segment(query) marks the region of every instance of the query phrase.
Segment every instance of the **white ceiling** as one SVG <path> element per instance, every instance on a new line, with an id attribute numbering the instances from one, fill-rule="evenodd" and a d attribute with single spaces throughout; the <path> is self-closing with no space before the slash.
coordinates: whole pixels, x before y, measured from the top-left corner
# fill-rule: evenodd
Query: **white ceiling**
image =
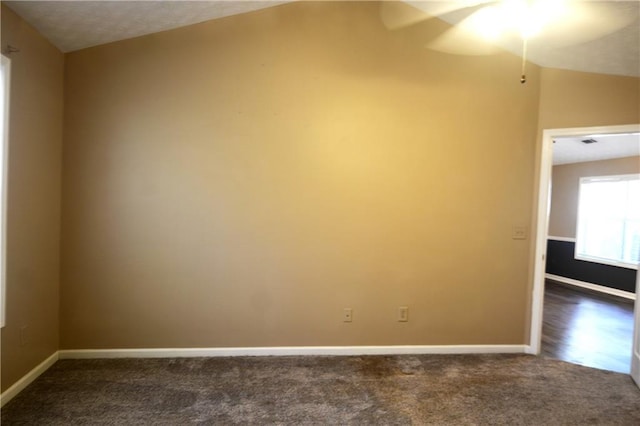
<path id="1" fill-rule="evenodd" d="M 640 156 L 640 133 L 633 134 L 590 135 L 578 137 L 564 137 L 554 139 L 553 152 L 553 165 L 557 165 L 602 160 L 635 156 Z M 597 141 L 596 143 L 586 144 L 581 141 L 586 139 L 593 139 Z"/>
<path id="2" fill-rule="evenodd" d="M 252 1 L 239 0 L 197 1 L 182 0 L 172 1 L 144 1 L 110 0 L 104 1 L 74 0 L 58 1 L 54 0 L 34 1 L 28 0 L 2 1 L 34 27 L 53 44 L 65 53 L 93 46 L 176 28 L 215 19 L 261 9 L 289 2 L 272 0 Z"/>
<path id="3" fill-rule="evenodd" d="M 66 52 L 223 17 L 252 11 L 290 1 L 255 1 L 233 0 L 211 1 L 131 1 L 121 0 L 99 1 L 76 0 L 70 1 L 35 1 L 2 1 L 32 25 L 62 51 Z M 528 59 L 541 66 L 609 74 L 640 76 L 640 1 L 610 1 L 590 3 L 599 5 L 598 14 L 588 27 L 579 23 L 572 25 L 574 16 L 546 31 L 547 35 L 530 41 Z M 605 24 L 612 19 L 625 19 L 624 27 L 613 33 L 603 35 L 598 22 Z M 520 56 L 522 46 L 520 41 L 506 38 L 502 43 L 502 47 Z M 587 34 L 598 34 L 599 38 L 582 43 L 563 46 L 567 38 L 575 37 L 577 33 L 583 40 Z M 459 22 L 466 14 L 462 11 L 441 17 L 451 23 Z M 454 0 L 448 3 L 482 3 L 487 1 Z M 420 3 L 435 3 L 410 1 L 414 5 Z M 582 2 L 591 0 L 572 0 Z"/>

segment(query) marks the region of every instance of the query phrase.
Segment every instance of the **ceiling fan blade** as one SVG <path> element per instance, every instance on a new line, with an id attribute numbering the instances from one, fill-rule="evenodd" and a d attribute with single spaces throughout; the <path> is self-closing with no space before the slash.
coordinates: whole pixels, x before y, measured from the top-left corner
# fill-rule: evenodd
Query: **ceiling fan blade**
<path id="1" fill-rule="evenodd" d="M 441 16 L 461 9 L 473 7 L 484 4 L 495 2 L 497 0 L 446 0 L 442 1 L 438 0 L 434 1 L 409 0 L 404 2 L 426 13 L 431 16 Z"/>
<path id="2" fill-rule="evenodd" d="M 382 1 L 380 4 L 380 16 L 383 23 L 387 29 L 395 30 L 407 27 L 431 18 L 432 16 L 402 1 Z"/>
<path id="3" fill-rule="evenodd" d="M 392 1 L 382 1 L 380 7 L 380 13 L 381 19 L 386 28 L 393 30 L 405 28 L 426 20 L 456 11 L 462 9 L 479 5 L 484 3 L 488 3 L 491 0 L 459 0 L 437 1 L 405 1 L 396 0 Z"/>
<path id="4" fill-rule="evenodd" d="M 460 55 L 489 55 L 499 52 L 501 49 L 490 40 L 483 37 L 478 33 L 477 23 L 478 19 L 487 9 L 486 7 L 476 11 L 430 42 L 425 46 L 429 49 L 451 54 Z"/>
<path id="5" fill-rule="evenodd" d="M 556 24 L 544 27 L 539 35 L 534 38 L 534 42 L 553 48 L 568 46 L 583 43 L 600 38 L 617 31 L 640 19 L 640 3 L 635 1 L 617 1 L 613 2 L 587 1 L 574 1 L 567 4 L 566 18 Z"/>
<path id="6" fill-rule="evenodd" d="M 522 38 L 521 31 L 531 31 L 525 27 L 519 29 L 513 25 L 513 20 L 505 14 L 504 3 L 490 0 L 416 1 L 382 1 L 381 18 L 388 29 L 399 29 L 411 26 L 433 17 L 438 17 L 453 26 L 426 46 L 430 49 L 458 55 L 484 55 L 498 52 L 501 48 L 519 52 L 522 48 Z M 531 32 L 531 48 L 558 48 L 583 43 L 601 38 L 635 23 L 640 24 L 640 1 L 613 1 L 567 0 L 563 2 L 552 0 L 524 3 L 532 6 L 525 19 L 533 23 L 531 29 L 536 29 L 537 16 L 541 17 L 540 33 Z M 547 13 L 554 14 L 555 23 L 545 22 Z M 546 10 L 546 2 L 553 8 Z M 503 21 L 512 24 L 504 26 Z"/>

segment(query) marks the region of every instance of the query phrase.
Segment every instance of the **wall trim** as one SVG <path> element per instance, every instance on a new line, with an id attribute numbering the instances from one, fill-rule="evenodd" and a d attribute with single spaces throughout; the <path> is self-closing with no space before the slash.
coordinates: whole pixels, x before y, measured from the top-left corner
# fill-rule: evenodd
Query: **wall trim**
<path id="1" fill-rule="evenodd" d="M 567 284 L 587 289 L 598 292 L 616 296 L 636 301 L 636 294 L 622 290 L 612 288 L 600 285 L 577 280 L 552 274 L 546 273 L 545 278 Z"/>
<path id="2" fill-rule="evenodd" d="M 59 359 L 88 359 L 111 358 L 161 358 L 184 357 L 221 357 L 244 356 L 279 356 L 302 355 L 325 355 L 344 356 L 367 355 L 401 355 L 424 354 L 471 354 L 494 353 L 524 353 L 527 347 L 523 345 L 410 345 L 388 346 L 306 346 L 272 347 L 200 348 L 168 348 L 146 349 L 100 349 L 78 350 L 59 350 Z"/>
<path id="3" fill-rule="evenodd" d="M 560 241 L 567 242 L 571 242 L 576 243 L 577 241 L 577 239 L 572 237 L 567 237 L 551 236 L 547 236 L 547 239 L 550 240 Z"/>
<path id="4" fill-rule="evenodd" d="M 59 352 L 57 351 L 50 356 L 20 379 L 1 394 L 0 395 L 0 408 L 6 404 L 42 374 L 50 368 L 59 358 Z"/>

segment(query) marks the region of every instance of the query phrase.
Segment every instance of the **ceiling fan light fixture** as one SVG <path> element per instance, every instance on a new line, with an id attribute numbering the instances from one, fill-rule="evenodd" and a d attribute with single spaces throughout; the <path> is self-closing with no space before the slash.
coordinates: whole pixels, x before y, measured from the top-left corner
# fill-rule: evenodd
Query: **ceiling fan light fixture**
<path id="1" fill-rule="evenodd" d="M 519 33 L 522 38 L 529 39 L 540 33 L 544 27 L 561 18 L 567 11 L 566 0 L 504 0 L 495 5 L 485 7 L 472 15 L 470 23 L 477 34 L 487 40 L 495 40 L 504 33 L 510 31 Z"/>
<path id="2" fill-rule="evenodd" d="M 522 36 L 529 38 L 538 34 L 548 25 L 561 19 L 567 12 L 567 7 L 566 0 L 536 0 L 527 2 L 529 6 L 526 14 L 520 27 Z"/>
<path id="3" fill-rule="evenodd" d="M 488 6 L 479 10 L 468 18 L 468 23 L 475 33 L 480 35 L 484 39 L 488 41 L 495 41 L 500 37 L 507 28 L 507 21 L 505 17 L 503 9 L 497 6 Z"/>

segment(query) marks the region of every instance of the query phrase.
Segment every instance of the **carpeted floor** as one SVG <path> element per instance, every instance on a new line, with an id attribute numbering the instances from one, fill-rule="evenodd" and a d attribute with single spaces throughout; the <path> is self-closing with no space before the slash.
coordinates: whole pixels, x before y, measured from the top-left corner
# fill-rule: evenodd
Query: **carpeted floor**
<path id="1" fill-rule="evenodd" d="M 628 375 L 589 368 L 540 357 L 523 355 L 421 355 L 415 356 L 192 358 L 166 359 L 61 360 L 3 408 L 1 415 L 2 425 L 110 425 L 265 424 L 392 425 L 396 424 L 479 425 L 579 425 L 592 424 L 615 425 L 640 425 L 640 392 Z"/>

